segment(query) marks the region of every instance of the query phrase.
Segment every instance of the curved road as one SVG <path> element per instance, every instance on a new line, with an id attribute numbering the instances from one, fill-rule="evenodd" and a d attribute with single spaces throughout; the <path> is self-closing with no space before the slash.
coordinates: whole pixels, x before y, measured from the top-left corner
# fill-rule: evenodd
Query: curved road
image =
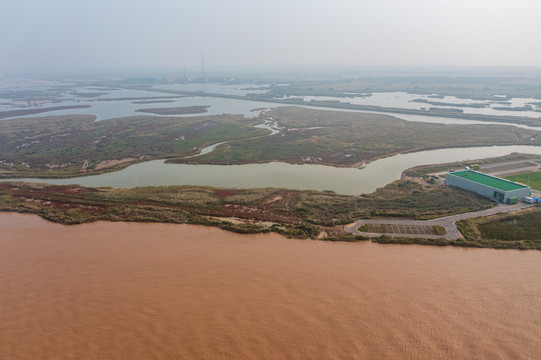
<path id="1" fill-rule="evenodd" d="M 508 212 L 534 206 L 536 205 L 521 202 L 515 205 L 499 205 L 493 208 L 485 210 L 454 215 L 428 220 L 398 220 L 382 219 L 376 220 L 364 219 L 360 219 L 351 224 L 345 226 L 345 230 L 351 234 L 369 236 L 376 236 L 385 235 L 405 237 L 419 237 L 434 238 L 439 237 L 451 240 L 462 238 L 462 235 L 456 227 L 455 222 L 459 220 L 484 216 Z M 435 235 L 410 234 L 402 233 L 370 233 L 360 232 L 357 228 L 365 224 L 407 225 L 412 226 L 430 226 L 439 225 L 446 229 L 446 234 L 441 236 Z"/>

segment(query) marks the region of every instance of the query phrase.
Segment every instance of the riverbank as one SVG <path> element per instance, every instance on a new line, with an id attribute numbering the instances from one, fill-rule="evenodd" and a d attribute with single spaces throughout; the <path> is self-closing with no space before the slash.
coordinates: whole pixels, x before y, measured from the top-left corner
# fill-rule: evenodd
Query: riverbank
<path id="1" fill-rule="evenodd" d="M 327 191 L 308 191 L 273 188 L 247 189 L 231 189 L 196 186 L 141 187 L 121 189 L 88 187 L 72 185 L 53 185 L 17 182 L 0 184 L 0 210 L 39 214 L 46 219 L 64 224 L 76 224 L 100 220 L 197 224 L 217 227 L 240 233 L 258 233 L 275 232 L 292 238 L 308 238 L 332 241 L 370 241 L 384 243 L 527 249 L 541 249 L 541 244 L 537 240 L 517 238 L 501 240 L 468 235 L 465 240 L 453 224 L 458 220 L 513 210 L 512 206 L 497 207 L 485 212 L 474 212 L 494 206 L 489 200 L 472 193 L 449 187 L 442 187 L 439 182 L 429 181 L 427 174 L 444 169 L 462 168 L 471 162 L 459 162 L 449 164 L 415 167 L 404 172 L 401 180 L 377 189 L 374 193 L 357 196 L 342 195 Z M 481 166 L 490 169 L 500 169 L 502 164 L 527 163 L 537 161 L 524 154 L 512 154 L 504 157 L 483 160 Z M 369 224 L 383 224 L 384 229 L 371 229 Z"/>
<path id="2" fill-rule="evenodd" d="M 241 233 L 256 233 L 275 232 L 289 237 L 325 240 L 362 241 L 368 238 L 348 234 L 342 225 L 349 224 L 355 219 L 376 217 L 426 219 L 489 208 L 493 205 L 489 200 L 458 189 L 406 181 L 397 181 L 382 188 L 372 194 L 357 196 L 340 195 L 329 192 L 305 191 L 270 188 L 260 189 L 224 189 L 196 186 L 149 187 L 128 189 L 96 188 L 67 185 L 63 186 L 20 182 L 0 184 L 0 210 L 37 214 L 48 220 L 64 224 L 76 224 L 102 220 L 121 221 L 180 223 L 207 225 Z"/>
<path id="3" fill-rule="evenodd" d="M 253 127 L 263 121 L 255 122 L 240 115 L 207 116 L 178 118 L 141 115 L 101 121 L 95 121 L 96 117 L 89 115 L 68 115 L 6 120 L 0 122 L 0 178 L 25 177 L 36 176 L 54 178 L 62 178 L 97 174 L 117 170 L 130 164 L 128 163 L 107 168 L 99 167 L 100 163 L 133 158 L 132 164 L 140 161 L 192 155 L 205 146 L 222 141 L 235 140 L 268 134 L 267 130 Z"/>
<path id="4" fill-rule="evenodd" d="M 281 129 L 280 134 L 228 143 L 219 147 L 214 151 L 196 158 L 183 158 L 170 161 L 179 163 L 224 165 L 273 162 L 277 161 L 295 164 L 315 164 L 339 167 L 353 167 L 361 163 L 367 163 L 394 155 L 447 148 L 479 147 L 498 145 L 529 145 L 538 146 L 541 142 L 540 131 L 492 124 L 454 125 L 414 122 L 398 119 L 388 115 L 317 110 L 295 107 L 280 107 L 268 111 L 264 114 L 278 123 Z"/>
<path id="5" fill-rule="evenodd" d="M 365 111 L 375 113 L 390 113 L 400 115 L 418 115 L 423 116 L 482 121 L 491 122 L 499 122 L 512 123 L 536 127 L 541 127 L 540 119 L 517 116 L 500 116 L 477 114 L 472 114 L 450 111 L 446 109 L 433 108 L 429 111 L 403 108 L 353 104 L 338 101 L 339 97 L 335 100 L 325 101 L 305 101 L 300 97 L 293 96 L 290 98 L 281 98 L 272 93 L 266 94 L 250 94 L 247 96 L 242 96 L 230 94 L 225 94 L 194 92 L 165 89 L 160 89 L 144 88 L 148 91 L 152 91 L 176 94 L 186 96 L 197 96 L 217 98 L 223 98 L 243 100 L 248 100 L 260 102 L 265 102 L 277 104 L 299 106 L 306 106 L 314 108 L 331 108 L 349 110 Z"/>
<path id="6" fill-rule="evenodd" d="M 226 166 L 218 165 L 165 164 L 163 160 L 144 161 L 115 172 L 109 172 L 95 176 L 85 176 L 62 179 L 43 179 L 37 178 L 5 179 L 0 182 L 9 181 L 43 182 L 59 185 L 77 184 L 89 187 L 101 187 L 130 188 L 148 186 L 170 186 L 198 184 L 211 187 L 240 189 L 273 187 L 278 188 L 303 190 L 332 191 L 338 194 L 357 196 L 363 194 L 369 194 L 394 181 L 401 179 L 402 173 L 410 168 L 426 164 L 437 164 L 460 161 L 461 165 L 456 164 L 460 169 L 473 163 L 490 162 L 494 156 L 506 156 L 513 157 L 512 153 L 523 153 L 522 157 L 541 155 L 541 147 L 510 146 L 508 147 L 486 147 L 443 149 L 415 153 L 401 154 L 375 161 L 365 165 L 362 169 L 329 167 L 321 165 L 296 165 L 274 162 L 263 164 L 231 165 Z M 444 169 L 439 165 L 433 165 L 437 168 Z M 419 178 L 422 174 L 412 176 Z"/>
<path id="7" fill-rule="evenodd" d="M 194 117 L 176 117 L 134 116 L 96 122 L 93 116 L 77 115 L 7 120 L 0 121 L 0 178 L 63 178 L 92 175 L 118 170 L 130 164 L 104 168 L 98 164 L 116 162 L 128 158 L 149 160 L 162 159 L 178 163 L 227 165 L 278 162 L 325 165 L 337 167 L 353 167 L 397 154 L 406 154 L 434 149 L 494 146 L 541 146 L 540 131 L 501 125 L 451 125 L 410 122 L 385 115 L 314 110 L 292 107 L 284 107 L 265 112 L 260 117 L 248 119 L 241 115 L 214 115 Z M 203 148 L 212 148 L 213 151 L 196 156 Z M 266 122 L 273 122 L 272 129 L 264 128 Z"/>

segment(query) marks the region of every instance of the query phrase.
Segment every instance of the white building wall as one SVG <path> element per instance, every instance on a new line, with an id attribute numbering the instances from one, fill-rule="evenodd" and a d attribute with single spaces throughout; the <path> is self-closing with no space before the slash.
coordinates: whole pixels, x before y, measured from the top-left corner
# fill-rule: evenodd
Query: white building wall
<path id="1" fill-rule="evenodd" d="M 529 187 L 526 187 L 519 189 L 507 191 L 503 191 L 486 185 L 457 176 L 455 176 L 451 173 L 448 173 L 446 177 L 446 182 L 448 185 L 455 186 L 462 189 L 470 191 L 489 198 L 494 198 L 494 191 L 505 194 L 503 200 L 505 203 L 509 197 L 516 197 L 520 200 L 525 197 L 530 196 L 531 190 Z"/>

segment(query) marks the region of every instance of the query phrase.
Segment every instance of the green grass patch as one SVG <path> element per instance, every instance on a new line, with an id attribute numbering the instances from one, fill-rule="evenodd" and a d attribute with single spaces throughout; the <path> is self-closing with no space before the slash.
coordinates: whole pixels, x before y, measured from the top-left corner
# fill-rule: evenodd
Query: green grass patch
<path id="1" fill-rule="evenodd" d="M 434 225 L 433 228 L 435 234 L 441 236 L 446 234 L 447 233 L 444 227 L 443 227 L 439 225 Z"/>
<path id="2" fill-rule="evenodd" d="M 448 240 L 441 238 L 433 238 L 399 237 L 383 235 L 372 239 L 372 242 L 383 244 L 398 244 L 411 245 L 415 244 L 420 245 L 443 246 L 447 246 L 452 245 Z"/>
<path id="3" fill-rule="evenodd" d="M 499 218 L 495 220 L 479 223 L 477 226 L 483 238 L 500 240 L 501 241 L 528 240 L 538 241 L 541 245 L 541 209 L 538 210 L 524 213 L 523 214 L 511 215 Z"/>
<path id="4" fill-rule="evenodd" d="M 387 156 L 391 154 L 450 147 L 497 145 L 517 145 L 517 136 L 505 126 L 491 125 L 447 125 L 404 121 L 387 115 L 362 113 L 317 110 L 294 107 L 281 107 L 272 110 L 266 114 L 276 120 L 284 129 L 278 135 L 230 143 L 206 155 L 191 159 L 178 160 L 181 162 L 223 164 L 254 163 L 258 162 L 281 161 L 292 163 L 302 163 L 325 164 L 337 166 L 349 166 Z M 518 129 L 523 139 L 532 139 L 539 132 L 523 129 Z M 527 145 L 541 145 L 541 139 L 536 139 L 532 142 Z"/>
<path id="5" fill-rule="evenodd" d="M 370 229 L 369 224 L 365 224 L 363 225 L 359 227 L 358 226 L 358 231 L 363 232 L 369 232 Z"/>
<path id="6" fill-rule="evenodd" d="M 459 230 L 465 238 L 465 242 L 470 246 L 501 248 L 530 249 L 536 249 L 541 250 L 541 209 L 537 207 L 536 208 L 527 210 L 513 214 L 502 214 L 473 219 L 463 220 L 456 223 Z"/>
<path id="7" fill-rule="evenodd" d="M 505 177 L 506 179 L 528 185 L 533 189 L 535 189 L 541 191 L 541 171 L 537 171 L 539 172 L 533 172 L 513 175 Z"/>
<path id="8" fill-rule="evenodd" d="M 240 115 L 229 115 L 186 117 L 160 117 L 145 115 L 120 118 L 94 122 L 95 117 L 88 115 L 66 115 L 35 118 L 1 120 L 0 125 L 0 177 L 69 177 L 115 170 L 136 162 L 154 159 L 184 156 L 196 153 L 201 148 L 220 141 L 248 138 L 268 134 L 268 130 L 252 127 L 259 122 L 253 119 L 247 119 Z M 112 166 L 111 160 L 123 160 L 123 164 Z"/>

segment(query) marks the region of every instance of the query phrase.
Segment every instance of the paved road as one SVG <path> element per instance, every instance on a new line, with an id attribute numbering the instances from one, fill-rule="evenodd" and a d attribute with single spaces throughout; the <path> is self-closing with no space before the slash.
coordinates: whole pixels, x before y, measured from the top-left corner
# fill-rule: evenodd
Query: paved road
<path id="1" fill-rule="evenodd" d="M 424 237 L 428 238 L 441 237 L 451 240 L 462 238 L 461 234 L 456 227 L 455 222 L 464 219 L 485 216 L 512 211 L 534 206 L 533 204 L 519 203 L 515 205 L 499 205 L 493 208 L 485 210 L 460 214 L 429 220 L 396 220 L 382 219 L 378 220 L 360 219 L 349 225 L 345 225 L 345 230 L 350 233 L 358 235 L 373 236 L 379 236 L 383 234 L 379 233 L 366 233 L 358 231 L 358 227 L 359 227 L 365 224 L 386 224 L 431 226 L 438 225 L 444 227 L 447 233 L 442 236 L 410 234 L 401 234 L 395 233 L 386 235 L 406 237 Z"/>

